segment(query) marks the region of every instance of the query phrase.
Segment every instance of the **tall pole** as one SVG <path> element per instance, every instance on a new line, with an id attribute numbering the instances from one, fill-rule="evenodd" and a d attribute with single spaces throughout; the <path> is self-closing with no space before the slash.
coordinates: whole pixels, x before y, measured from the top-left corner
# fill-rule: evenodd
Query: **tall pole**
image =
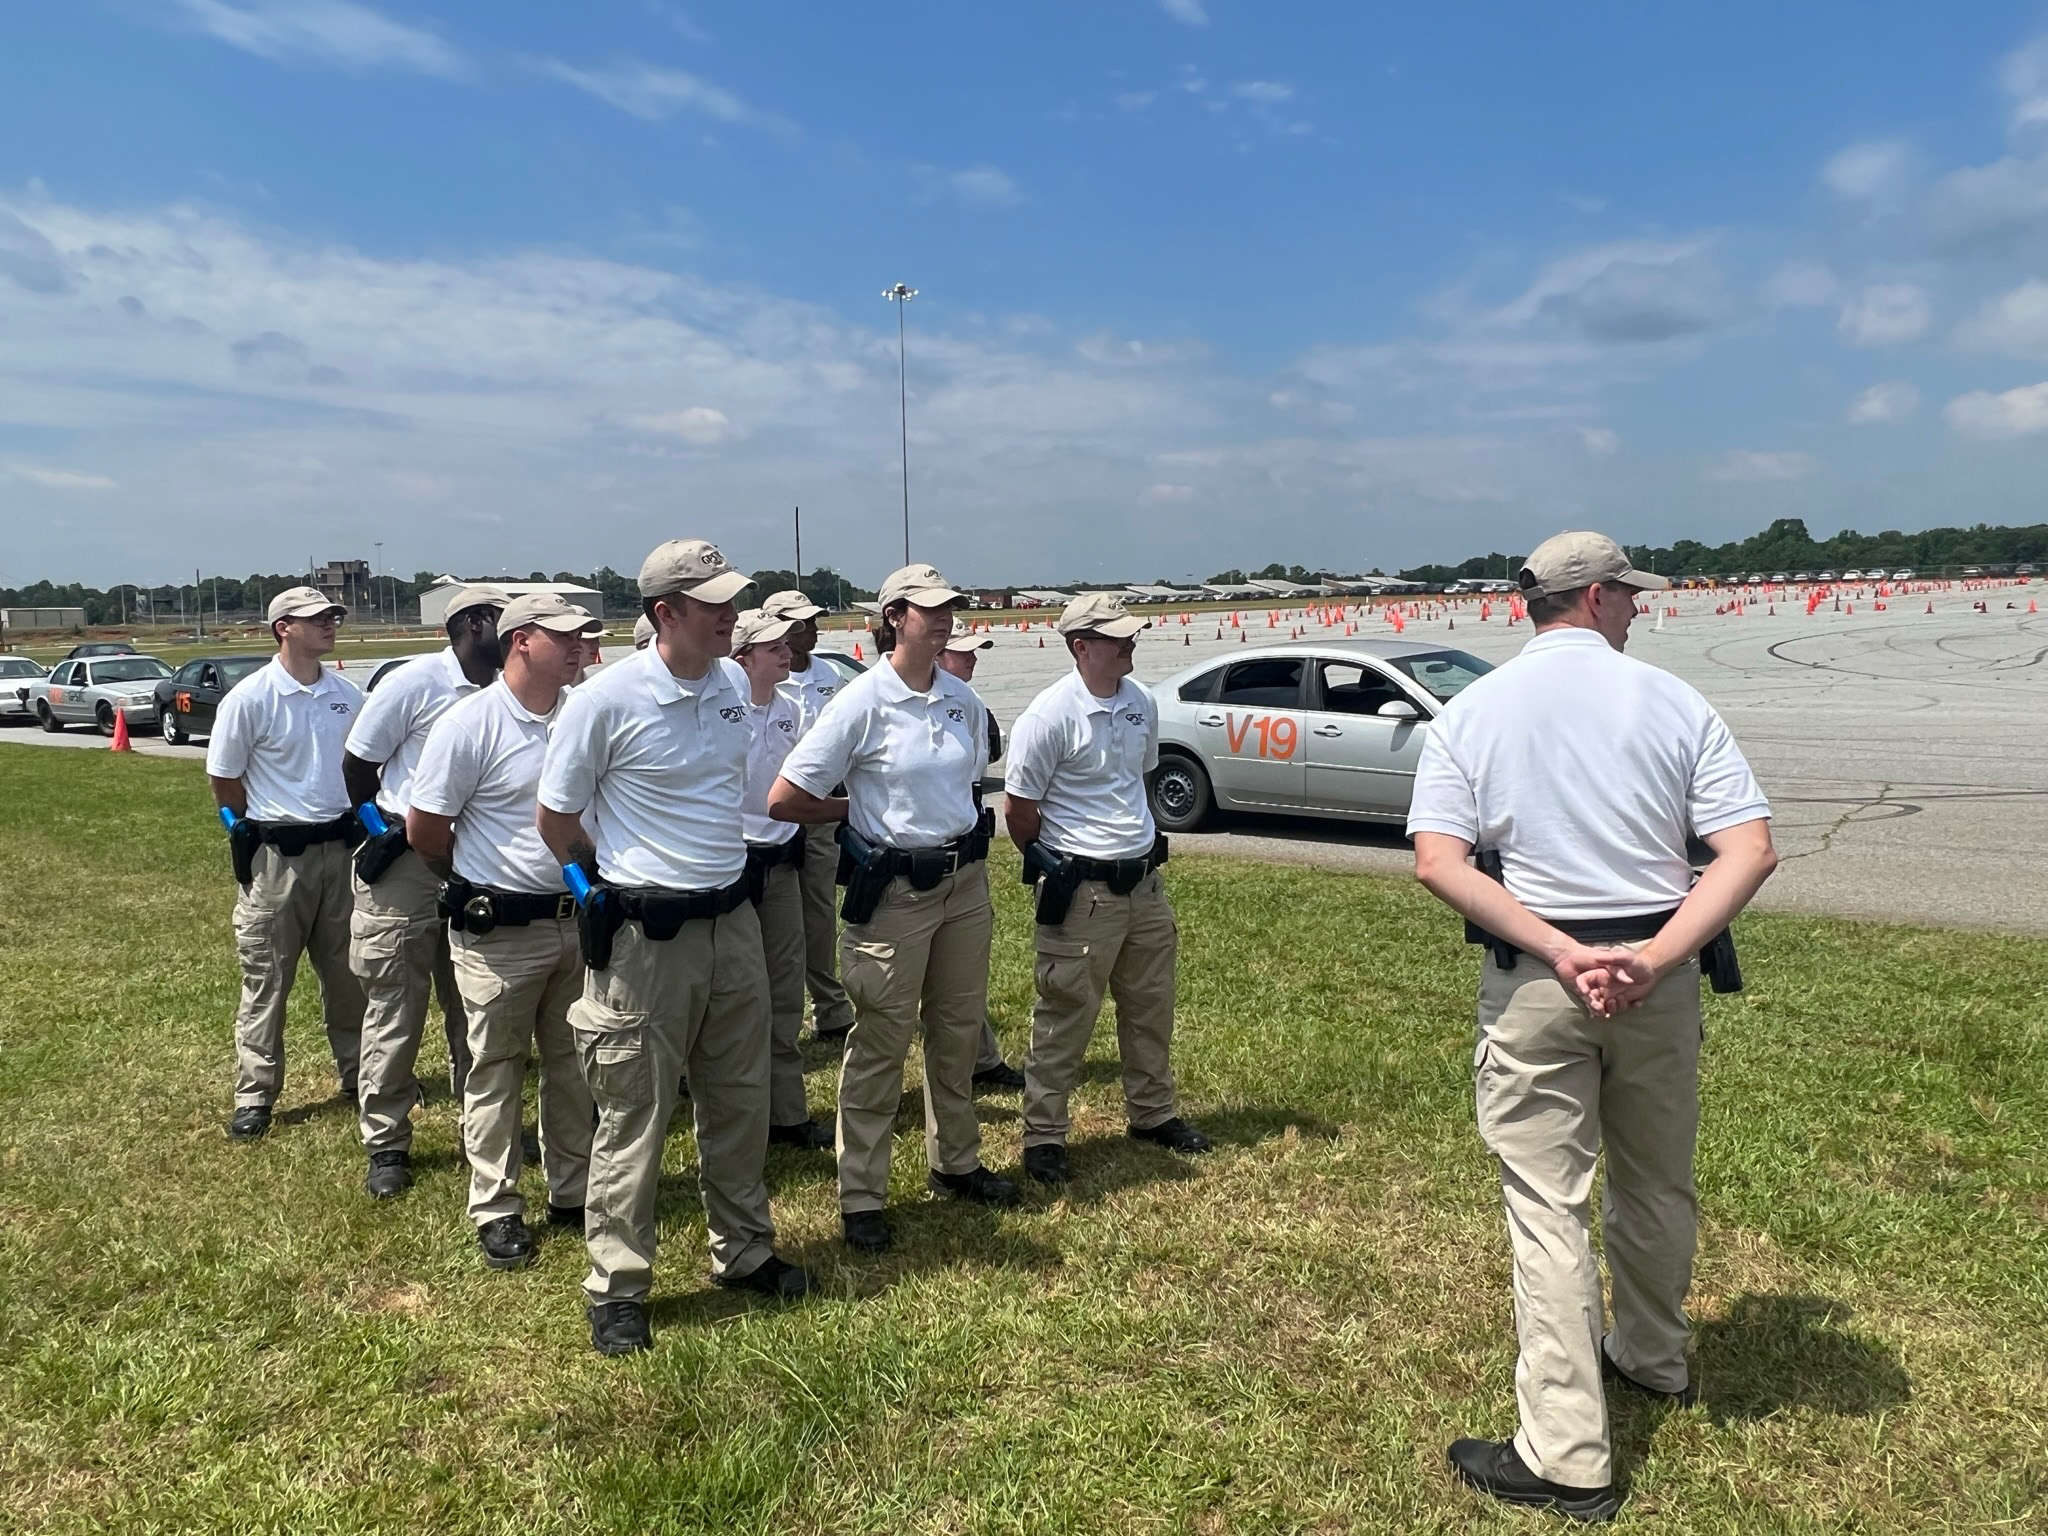
<path id="1" fill-rule="evenodd" d="M 801 592 L 801 583 L 803 568 L 801 553 L 801 510 L 798 506 L 793 509 L 795 540 L 795 568 L 796 586 Z"/>
<path id="2" fill-rule="evenodd" d="M 200 570 L 195 567 L 194 593 L 195 598 L 194 606 L 196 623 L 196 636 L 200 641 L 204 641 L 204 595 Z"/>
<path id="3" fill-rule="evenodd" d="M 899 322 L 899 414 L 902 466 L 903 526 L 904 564 L 910 563 L 910 534 L 907 450 L 907 356 L 905 326 L 905 311 L 908 302 L 916 297 L 917 291 L 900 282 L 883 292 L 883 298 L 897 303 Z"/>
<path id="4" fill-rule="evenodd" d="M 381 574 L 382 562 L 381 555 L 382 541 L 373 541 L 373 549 L 375 553 L 376 568 L 373 572 L 372 588 L 373 600 L 378 596 L 377 587 L 377 578 Z M 381 601 L 375 601 L 374 605 L 377 617 L 381 620 L 383 616 L 382 610 L 383 606 Z"/>

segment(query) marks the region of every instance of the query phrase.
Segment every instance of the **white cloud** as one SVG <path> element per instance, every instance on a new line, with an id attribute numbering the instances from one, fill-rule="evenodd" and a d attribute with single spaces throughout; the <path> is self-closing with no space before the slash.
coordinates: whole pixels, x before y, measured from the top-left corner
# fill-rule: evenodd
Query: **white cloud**
<path id="1" fill-rule="evenodd" d="M 1999 393 L 1978 390 L 1955 398 L 1944 409 L 1944 417 L 1958 434 L 1983 440 L 2006 440 L 2048 432 L 2048 381 Z"/>
<path id="2" fill-rule="evenodd" d="M 1915 386 L 1905 381 L 1889 381 L 1871 386 L 1858 395 L 1847 410 L 1845 419 L 1852 424 L 1872 424 L 1901 420 L 1914 414 L 1920 405 L 1920 394 Z"/>
<path id="3" fill-rule="evenodd" d="M 2001 85 L 2014 100 L 2010 124 L 2015 131 L 2022 131 L 2048 121 L 2048 35 L 2035 39 L 2006 57 L 2001 66 L 2000 77 Z"/>
<path id="4" fill-rule="evenodd" d="M 1939 249 L 1959 252 L 2000 251 L 2013 248 L 2048 222 L 2048 161 L 2007 157 L 1986 165 L 1960 168 L 1939 179 L 1929 193 L 1926 215 L 1928 233 Z"/>
<path id="5" fill-rule="evenodd" d="M 1265 80 L 1253 80 L 1234 84 L 1230 88 L 1231 94 L 1240 99 L 1266 104 L 1273 104 L 1290 100 L 1294 94 L 1293 88 L 1285 83 Z"/>
<path id="6" fill-rule="evenodd" d="M 1165 483 L 1153 483 L 1140 492 L 1139 501 L 1150 504 L 1189 501 L 1195 495 L 1193 487 L 1185 484 Z"/>
<path id="7" fill-rule="evenodd" d="M 1779 269 L 1766 284 L 1765 301 L 1773 308 L 1823 307 L 1834 302 L 1841 290 L 1838 281 L 1826 267 L 1810 263 L 1796 263 Z"/>
<path id="8" fill-rule="evenodd" d="M 1911 151 L 1903 141 L 1889 140 L 1853 145 L 1839 152 L 1824 165 L 1821 178 L 1837 196 L 1853 202 L 1884 203 L 1893 201 L 1905 192 L 1912 177 L 1913 161 Z"/>
<path id="9" fill-rule="evenodd" d="M 396 22 L 368 7 L 342 0 L 174 0 L 188 20 L 213 37 L 241 50 L 276 61 L 303 60 L 322 62 L 354 72 L 388 68 L 453 79 L 467 78 L 472 69 L 463 54 L 435 34 Z"/>
<path id="10" fill-rule="evenodd" d="M 1816 462 L 1809 454 L 1793 451 L 1766 451 L 1734 450 L 1702 471 L 1703 478 L 1714 481 L 1741 483 L 1789 482 L 1805 478 L 1816 469 Z"/>
<path id="11" fill-rule="evenodd" d="M 711 447 L 724 442 L 731 433 L 731 424 L 725 413 L 711 407 L 694 406 L 675 411 L 630 417 L 630 425 L 647 432 L 679 437 L 694 446 Z"/>
<path id="12" fill-rule="evenodd" d="M 1173 19 L 1191 27 L 1206 27 L 1210 21 L 1201 0 L 1158 0 L 1160 9 Z"/>
<path id="13" fill-rule="evenodd" d="M 1607 428 L 1583 428 L 1579 433 L 1581 443 L 1588 455 L 1598 460 L 1613 457 L 1619 450 L 1622 442 L 1617 432 Z"/>
<path id="14" fill-rule="evenodd" d="M 982 164 L 945 174 L 945 184 L 956 200 L 966 206 L 980 208 L 999 208 L 1013 206 L 1023 199 L 1010 175 L 992 165 Z"/>
<path id="15" fill-rule="evenodd" d="M 1594 247 L 1551 262 L 1521 296 L 1491 313 L 1492 323 L 1520 328 L 1540 320 L 1552 322 L 1600 344 L 1661 342 L 1714 328 L 1730 317 L 1719 271 L 1701 241 L 1667 242 L 1637 241 Z"/>
<path id="16" fill-rule="evenodd" d="M 1122 110 L 1133 112 L 1138 111 L 1152 104 L 1157 98 L 1157 91 L 1147 90 L 1120 93 L 1114 97 L 1115 104 Z"/>
<path id="17" fill-rule="evenodd" d="M 600 68 L 580 68 L 555 59 L 544 59 L 538 63 L 541 71 L 643 121 L 658 122 L 685 110 L 726 123 L 755 125 L 787 130 L 791 127 L 784 119 L 755 110 L 733 92 L 686 71 L 652 65 L 639 60 L 621 60 Z"/>
<path id="18" fill-rule="evenodd" d="M 1915 340 L 1928 331 L 1933 316 L 1925 290 L 1911 283 L 1871 284 L 1853 296 L 1843 305 L 1838 322 L 1838 331 L 1852 345 L 1869 347 L 1901 344 Z"/>
<path id="19" fill-rule="evenodd" d="M 2024 357 L 2048 356 L 2048 281 L 2029 280 L 2016 288 L 1987 302 L 1978 313 L 1957 329 L 1957 340 L 1966 347 Z"/>
<path id="20" fill-rule="evenodd" d="M 67 492 L 97 492 L 117 489 L 117 481 L 106 476 L 21 464 L 0 466 L 0 473 L 46 489 Z"/>

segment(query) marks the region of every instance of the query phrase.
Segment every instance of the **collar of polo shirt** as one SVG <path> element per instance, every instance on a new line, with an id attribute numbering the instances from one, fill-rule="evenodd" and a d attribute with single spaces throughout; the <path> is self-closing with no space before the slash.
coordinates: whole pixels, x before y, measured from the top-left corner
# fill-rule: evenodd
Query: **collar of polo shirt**
<path id="1" fill-rule="evenodd" d="M 874 670 L 878 674 L 876 688 L 886 702 L 900 703 L 912 700 L 929 701 L 939 696 L 944 687 L 943 679 L 952 677 L 941 668 L 936 668 L 931 690 L 921 691 L 913 689 L 888 660 L 884 658 L 879 660 Z"/>
<path id="2" fill-rule="evenodd" d="M 706 674 L 700 678 L 686 680 L 678 677 L 671 671 L 655 646 L 635 653 L 634 659 L 646 668 L 648 688 L 657 703 L 665 705 L 704 697 L 723 689 L 731 690 L 731 684 L 720 664 L 724 658 L 714 658 Z M 618 665 L 628 665 L 632 662 L 623 662 Z"/>

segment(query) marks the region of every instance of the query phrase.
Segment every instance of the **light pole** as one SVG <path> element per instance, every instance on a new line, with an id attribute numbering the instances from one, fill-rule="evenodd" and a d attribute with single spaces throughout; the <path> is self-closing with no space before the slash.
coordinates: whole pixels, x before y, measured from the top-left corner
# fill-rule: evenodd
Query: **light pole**
<path id="1" fill-rule="evenodd" d="M 381 621 L 383 615 L 381 598 L 377 598 L 377 579 L 381 572 L 382 561 L 381 557 L 382 541 L 373 541 L 373 548 L 375 554 L 376 568 L 373 572 L 373 597 L 375 601 L 376 617 Z"/>
<path id="2" fill-rule="evenodd" d="M 908 302 L 917 297 L 917 291 L 900 282 L 883 291 L 884 298 L 897 304 L 899 321 L 899 414 L 902 457 L 904 564 L 910 563 L 910 537 L 907 456 L 907 357 L 905 335 L 905 312 Z"/>

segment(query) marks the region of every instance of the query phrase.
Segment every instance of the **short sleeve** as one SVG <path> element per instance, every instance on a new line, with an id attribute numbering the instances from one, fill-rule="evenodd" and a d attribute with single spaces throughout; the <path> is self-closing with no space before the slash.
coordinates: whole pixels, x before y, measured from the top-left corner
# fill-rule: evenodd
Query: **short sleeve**
<path id="1" fill-rule="evenodd" d="M 483 751 L 475 733 L 456 722 L 456 711 L 444 715 L 429 732 L 420 761 L 409 787 L 410 805 L 429 814 L 447 817 L 458 816 L 474 795 L 481 779 Z"/>
<path id="2" fill-rule="evenodd" d="M 561 706 L 560 716 L 550 731 L 537 796 L 540 805 L 564 815 L 581 815 L 595 799 L 597 782 L 608 759 L 609 733 L 602 712 L 587 688 L 569 692 Z"/>
<path id="3" fill-rule="evenodd" d="M 779 776 L 815 797 L 829 796 L 833 787 L 845 781 L 861 738 L 865 712 L 846 703 L 843 690 L 819 715 L 816 722 L 792 750 L 780 769 Z"/>
<path id="4" fill-rule="evenodd" d="M 1440 833 L 1474 844 L 1478 843 L 1480 828 L 1476 791 L 1469 776 L 1453 756 L 1441 718 L 1428 733 L 1420 754 L 1406 830 L 1411 839 L 1418 832 Z"/>
<path id="5" fill-rule="evenodd" d="M 1044 799 L 1059 758 L 1058 733 L 1037 709 L 1031 707 L 1015 722 L 1008 745 L 1004 792 L 1035 801 Z"/>
<path id="6" fill-rule="evenodd" d="M 248 769 L 256 723 L 253 704 L 254 690 L 246 685 L 228 692 L 219 704 L 206 755 L 206 770 L 209 776 L 224 779 L 240 779 Z"/>
<path id="7" fill-rule="evenodd" d="M 404 674 L 421 662 L 410 662 L 387 678 L 383 687 L 368 696 L 347 738 L 346 752 L 362 761 L 382 765 L 396 755 L 411 729 L 418 700 L 418 690 Z"/>
<path id="8" fill-rule="evenodd" d="M 1688 806 L 1693 832 L 1703 837 L 1746 822 L 1770 817 L 1770 808 L 1752 770 L 1721 716 L 1702 701 L 1707 714 L 1689 789 Z"/>
<path id="9" fill-rule="evenodd" d="M 1145 701 L 1148 719 L 1145 749 L 1141 771 L 1149 775 L 1157 769 L 1159 764 L 1160 716 L 1158 701 L 1149 689 L 1139 685 Z"/>

